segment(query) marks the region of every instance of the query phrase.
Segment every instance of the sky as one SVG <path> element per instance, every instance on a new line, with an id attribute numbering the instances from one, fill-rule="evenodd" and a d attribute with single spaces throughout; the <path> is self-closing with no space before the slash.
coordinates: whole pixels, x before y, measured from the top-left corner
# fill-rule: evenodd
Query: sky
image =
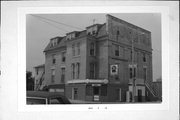
<path id="1" fill-rule="evenodd" d="M 102 24 L 106 22 L 106 14 L 28 14 L 26 17 L 26 65 L 26 70 L 34 72 L 34 67 L 38 65 L 46 63 L 45 62 L 45 56 L 43 52 L 43 51 L 49 42 L 51 38 L 58 36 L 65 36 L 67 32 L 71 32 L 77 30 L 85 30 L 87 26 L 89 26 L 93 24 L 94 23 L 98 23 Z M 152 43 L 153 55 L 153 80 L 155 80 L 161 77 L 162 68 L 161 49 L 161 15 L 157 13 L 121 13 L 119 14 L 110 14 L 112 15 L 135 25 L 143 28 L 151 32 Z M 47 20 L 41 18 L 41 17 L 53 20 L 51 23 Z M 56 22 L 52 22 L 54 21 L 58 21 Z"/>

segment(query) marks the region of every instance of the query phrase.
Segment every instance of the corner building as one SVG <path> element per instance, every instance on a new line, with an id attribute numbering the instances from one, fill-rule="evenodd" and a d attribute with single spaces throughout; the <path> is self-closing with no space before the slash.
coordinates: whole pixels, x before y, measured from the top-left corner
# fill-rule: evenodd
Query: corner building
<path id="1" fill-rule="evenodd" d="M 52 38 L 47 46 L 44 51 L 45 53 L 45 81 L 46 85 L 56 85 L 58 90 L 63 91 L 66 96 L 70 99 L 88 101 L 114 102 L 119 101 L 123 102 L 127 101 L 128 97 L 127 91 L 131 92 L 131 88 L 132 71 L 134 71 L 134 77 L 137 79 L 143 80 L 143 84 L 138 87 L 141 92 L 136 92 L 139 93 L 142 101 L 146 100 L 146 90 L 145 83 L 150 85 L 152 81 L 152 57 L 151 36 L 150 32 L 120 19 L 110 15 L 106 15 L 106 23 L 102 24 L 96 24 L 89 26 L 83 31 L 75 31 L 68 33 L 63 37 L 58 37 Z M 132 59 L 136 67 L 132 69 Z M 134 47 L 134 51 L 132 54 L 132 43 Z M 135 84 L 138 86 L 138 83 Z"/>

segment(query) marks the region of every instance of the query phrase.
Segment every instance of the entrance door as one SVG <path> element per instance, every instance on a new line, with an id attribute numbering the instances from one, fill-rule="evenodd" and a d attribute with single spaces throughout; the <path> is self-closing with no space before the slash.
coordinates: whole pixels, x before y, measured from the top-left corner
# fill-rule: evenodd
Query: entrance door
<path id="1" fill-rule="evenodd" d="M 138 89 L 138 102 L 142 102 L 142 90 Z"/>
<path id="2" fill-rule="evenodd" d="M 100 92 L 100 87 L 96 86 L 94 86 L 93 89 L 94 101 L 99 101 L 99 98 L 100 94 L 99 96 Z"/>
<path id="3" fill-rule="evenodd" d="M 116 90 L 116 99 L 117 101 L 121 101 L 121 88 L 117 89 Z"/>
<path id="4" fill-rule="evenodd" d="M 78 97 L 78 88 L 73 88 L 72 91 L 72 99 L 76 100 Z"/>

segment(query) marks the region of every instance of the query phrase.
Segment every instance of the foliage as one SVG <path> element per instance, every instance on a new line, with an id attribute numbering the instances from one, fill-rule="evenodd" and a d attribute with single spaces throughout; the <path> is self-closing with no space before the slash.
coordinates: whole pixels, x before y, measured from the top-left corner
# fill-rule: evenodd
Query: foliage
<path id="1" fill-rule="evenodd" d="M 27 91 L 34 90 L 34 78 L 32 76 L 32 72 L 28 71 L 26 71 L 26 89 Z"/>

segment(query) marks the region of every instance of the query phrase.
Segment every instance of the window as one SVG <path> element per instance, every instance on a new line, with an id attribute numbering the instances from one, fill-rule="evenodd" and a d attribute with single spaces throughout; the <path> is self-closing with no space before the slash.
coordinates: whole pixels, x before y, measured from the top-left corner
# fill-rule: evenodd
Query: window
<path id="1" fill-rule="evenodd" d="M 75 79 L 75 66 L 74 62 L 71 66 L 72 74 L 72 79 Z"/>
<path id="2" fill-rule="evenodd" d="M 52 64 L 55 64 L 56 62 L 55 54 L 53 55 L 52 56 Z"/>
<path id="3" fill-rule="evenodd" d="M 96 44 L 92 43 L 90 45 L 90 54 L 91 56 L 95 56 L 95 45 Z"/>
<path id="4" fill-rule="evenodd" d="M 73 43 L 72 48 L 72 55 L 75 56 L 75 45 Z"/>
<path id="5" fill-rule="evenodd" d="M 75 101 L 78 97 L 78 88 L 73 88 L 73 98 Z"/>
<path id="6" fill-rule="evenodd" d="M 143 62 L 146 62 L 146 55 L 147 54 L 143 53 Z"/>
<path id="7" fill-rule="evenodd" d="M 96 33 L 96 31 L 92 31 L 92 34 L 95 35 Z"/>
<path id="8" fill-rule="evenodd" d="M 129 68 L 130 72 L 130 79 L 132 79 L 133 74 L 132 69 L 133 68 Z"/>
<path id="9" fill-rule="evenodd" d="M 77 43 L 77 55 L 80 55 L 80 43 Z"/>
<path id="10" fill-rule="evenodd" d="M 133 71 L 132 67 L 129 68 L 129 72 L 131 73 L 129 74 L 130 75 L 130 79 L 132 79 L 133 77 L 136 77 L 136 67 L 134 67 L 134 71 Z M 134 73 L 133 73 L 134 72 Z"/>
<path id="11" fill-rule="evenodd" d="M 61 68 L 61 83 L 64 83 L 65 81 L 65 68 Z"/>
<path id="12" fill-rule="evenodd" d="M 66 53 L 67 52 L 62 52 L 62 62 L 65 62 L 66 60 L 66 55 L 65 57 Z"/>
<path id="13" fill-rule="evenodd" d="M 120 34 L 119 30 L 117 30 L 116 35 L 116 40 L 118 41 L 119 34 Z"/>
<path id="14" fill-rule="evenodd" d="M 119 56 L 119 46 L 118 45 L 114 45 L 115 49 L 115 56 Z"/>
<path id="15" fill-rule="evenodd" d="M 147 68 L 145 66 L 143 69 L 143 73 L 144 81 L 148 80 L 147 79 Z"/>
<path id="16" fill-rule="evenodd" d="M 90 79 L 94 79 L 95 77 L 95 63 L 90 63 Z"/>
<path id="17" fill-rule="evenodd" d="M 54 83 L 55 79 L 55 69 L 52 69 L 51 72 L 51 82 Z"/>
<path id="18" fill-rule="evenodd" d="M 76 73 L 77 77 L 75 78 L 79 79 L 80 73 L 80 63 L 78 63 L 77 62 L 76 67 L 77 71 L 76 69 L 77 75 Z"/>
<path id="19" fill-rule="evenodd" d="M 58 42 L 58 38 L 54 38 L 56 39 L 51 39 L 51 47 L 55 46 L 55 44 L 56 46 Z"/>

